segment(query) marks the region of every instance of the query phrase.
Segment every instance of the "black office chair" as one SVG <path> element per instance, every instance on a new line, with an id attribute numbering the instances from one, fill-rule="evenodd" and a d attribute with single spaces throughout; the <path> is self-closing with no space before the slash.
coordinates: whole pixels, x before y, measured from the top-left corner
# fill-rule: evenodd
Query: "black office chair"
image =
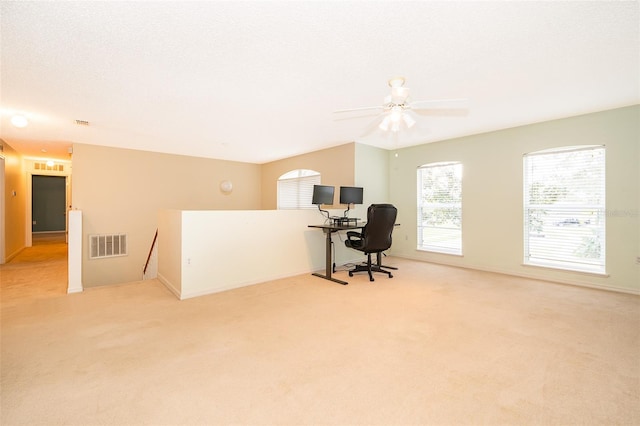
<path id="1" fill-rule="evenodd" d="M 397 208 L 390 204 L 373 204 L 369 206 L 367 213 L 367 222 L 361 232 L 351 231 L 346 232 L 348 238 L 345 242 L 345 246 L 364 252 L 367 256 L 367 261 L 366 265 L 358 265 L 353 269 L 348 272 L 350 277 L 356 272 L 367 271 L 369 275 L 370 281 L 374 281 L 372 272 L 378 272 L 385 273 L 391 278 L 393 277 L 392 273 L 382 268 L 397 269 L 392 267 L 383 266 L 381 263 L 381 253 L 389 249 L 392 243 L 392 233 L 395 223 L 397 215 Z M 377 264 L 372 264 L 371 255 L 377 253 Z"/>

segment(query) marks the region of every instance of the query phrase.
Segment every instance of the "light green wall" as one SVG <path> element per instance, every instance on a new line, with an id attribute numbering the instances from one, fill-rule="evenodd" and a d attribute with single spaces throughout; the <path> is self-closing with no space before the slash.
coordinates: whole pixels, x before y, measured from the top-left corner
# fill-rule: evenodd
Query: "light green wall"
<path id="1" fill-rule="evenodd" d="M 402 225 L 394 234 L 393 254 L 402 257 L 569 283 L 640 293 L 640 266 L 635 262 L 640 253 L 640 203 L 639 154 L 640 137 L 639 124 L 640 106 L 635 106 L 591 114 L 401 149 L 388 153 L 390 177 L 390 199 L 399 209 L 398 221 Z M 607 234 L 606 245 L 607 277 L 523 266 L 523 212 L 522 169 L 523 155 L 529 152 L 570 145 L 599 145 L 606 145 Z M 417 217 L 416 170 L 420 165 L 441 161 L 459 161 L 463 163 L 463 257 L 418 251 L 416 229 Z"/>
<path id="2" fill-rule="evenodd" d="M 354 186 L 359 186 L 364 188 L 363 193 L 363 204 L 355 206 L 354 212 L 349 214 L 352 217 L 358 217 L 366 220 L 366 212 L 369 205 L 375 203 L 389 203 L 389 156 L 387 150 L 356 143 L 355 146 L 355 175 Z"/>

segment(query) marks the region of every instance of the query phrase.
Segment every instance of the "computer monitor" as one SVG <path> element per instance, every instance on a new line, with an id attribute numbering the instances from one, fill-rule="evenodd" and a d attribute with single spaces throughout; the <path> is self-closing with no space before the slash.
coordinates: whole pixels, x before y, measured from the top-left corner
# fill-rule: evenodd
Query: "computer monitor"
<path id="1" fill-rule="evenodd" d="M 353 204 L 363 204 L 363 188 L 359 187 L 341 186 L 340 189 L 340 204 L 344 204 L 348 205 Z"/>
<path id="2" fill-rule="evenodd" d="M 314 185 L 313 190 L 312 200 L 312 204 L 319 205 L 323 204 L 328 205 L 333 205 L 334 195 L 334 190 L 335 190 L 334 186 L 320 185 Z"/>
<path id="3" fill-rule="evenodd" d="M 347 210 L 345 210 L 343 214 L 346 218 L 351 207 L 351 204 L 363 204 L 363 187 L 340 186 L 340 204 L 347 204 Z"/>
<path id="4" fill-rule="evenodd" d="M 318 210 L 323 213 L 329 218 L 329 212 L 320 208 L 321 204 L 333 205 L 334 194 L 335 186 L 319 185 L 314 185 L 312 199 L 312 204 L 318 205 Z"/>

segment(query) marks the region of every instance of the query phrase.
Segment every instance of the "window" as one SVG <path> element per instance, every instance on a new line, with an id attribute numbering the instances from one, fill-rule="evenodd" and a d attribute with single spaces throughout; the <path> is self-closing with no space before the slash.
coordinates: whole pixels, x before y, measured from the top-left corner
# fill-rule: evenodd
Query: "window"
<path id="1" fill-rule="evenodd" d="M 318 208 L 311 203 L 313 190 L 313 185 L 321 183 L 321 177 L 320 173 L 312 170 L 298 169 L 286 173 L 279 177 L 277 184 L 277 209 L 305 209 Z"/>
<path id="2" fill-rule="evenodd" d="M 560 149 L 535 152 L 524 155 L 524 264 L 535 265 L 587 272 L 605 273 L 605 148 L 601 146 L 567 147 Z"/>
<path id="3" fill-rule="evenodd" d="M 417 226 L 418 234 L 418 249 L 422 250 L 461 255 L 462 251 L 462 163 L 434 163 L 421 166 L 417 169 L 418 191 L 418 222 Z"/>

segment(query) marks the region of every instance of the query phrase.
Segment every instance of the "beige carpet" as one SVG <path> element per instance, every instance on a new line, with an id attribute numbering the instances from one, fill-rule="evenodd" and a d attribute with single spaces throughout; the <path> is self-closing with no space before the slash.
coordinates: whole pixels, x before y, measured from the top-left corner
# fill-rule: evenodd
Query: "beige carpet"
<path id="1" fill-rule="evenodd" d="M 0 266 L 0 272 L 2 304 L 3 309 L 6 305 L 23 302 L 27 302 L 32 299 L 36 299 L 61 296 L 66 294 L 67 288 L 67 247 L 64 234 L 56 233 L 52 234 L 33 234 L 33 246 L 24 250 L 8 263 Z"/>
<path id="2" fill-rule="evenodd" d="M 640 297 L 390 258 L 386 262 L 400 267 L 392 280 L 381 275 L 371 284 L 365 274 L 349 279 L 345 271 L 336 275 L 351 282 L 344 287 L 307 274 L 180 302 L 156 280 L 86 290 L 83 294 L 66 295 L 56 290 L 65 287 L 55 260 L 10 263 L 2 267 L 1 425 L 275 425 L 640 425 Z"/>

